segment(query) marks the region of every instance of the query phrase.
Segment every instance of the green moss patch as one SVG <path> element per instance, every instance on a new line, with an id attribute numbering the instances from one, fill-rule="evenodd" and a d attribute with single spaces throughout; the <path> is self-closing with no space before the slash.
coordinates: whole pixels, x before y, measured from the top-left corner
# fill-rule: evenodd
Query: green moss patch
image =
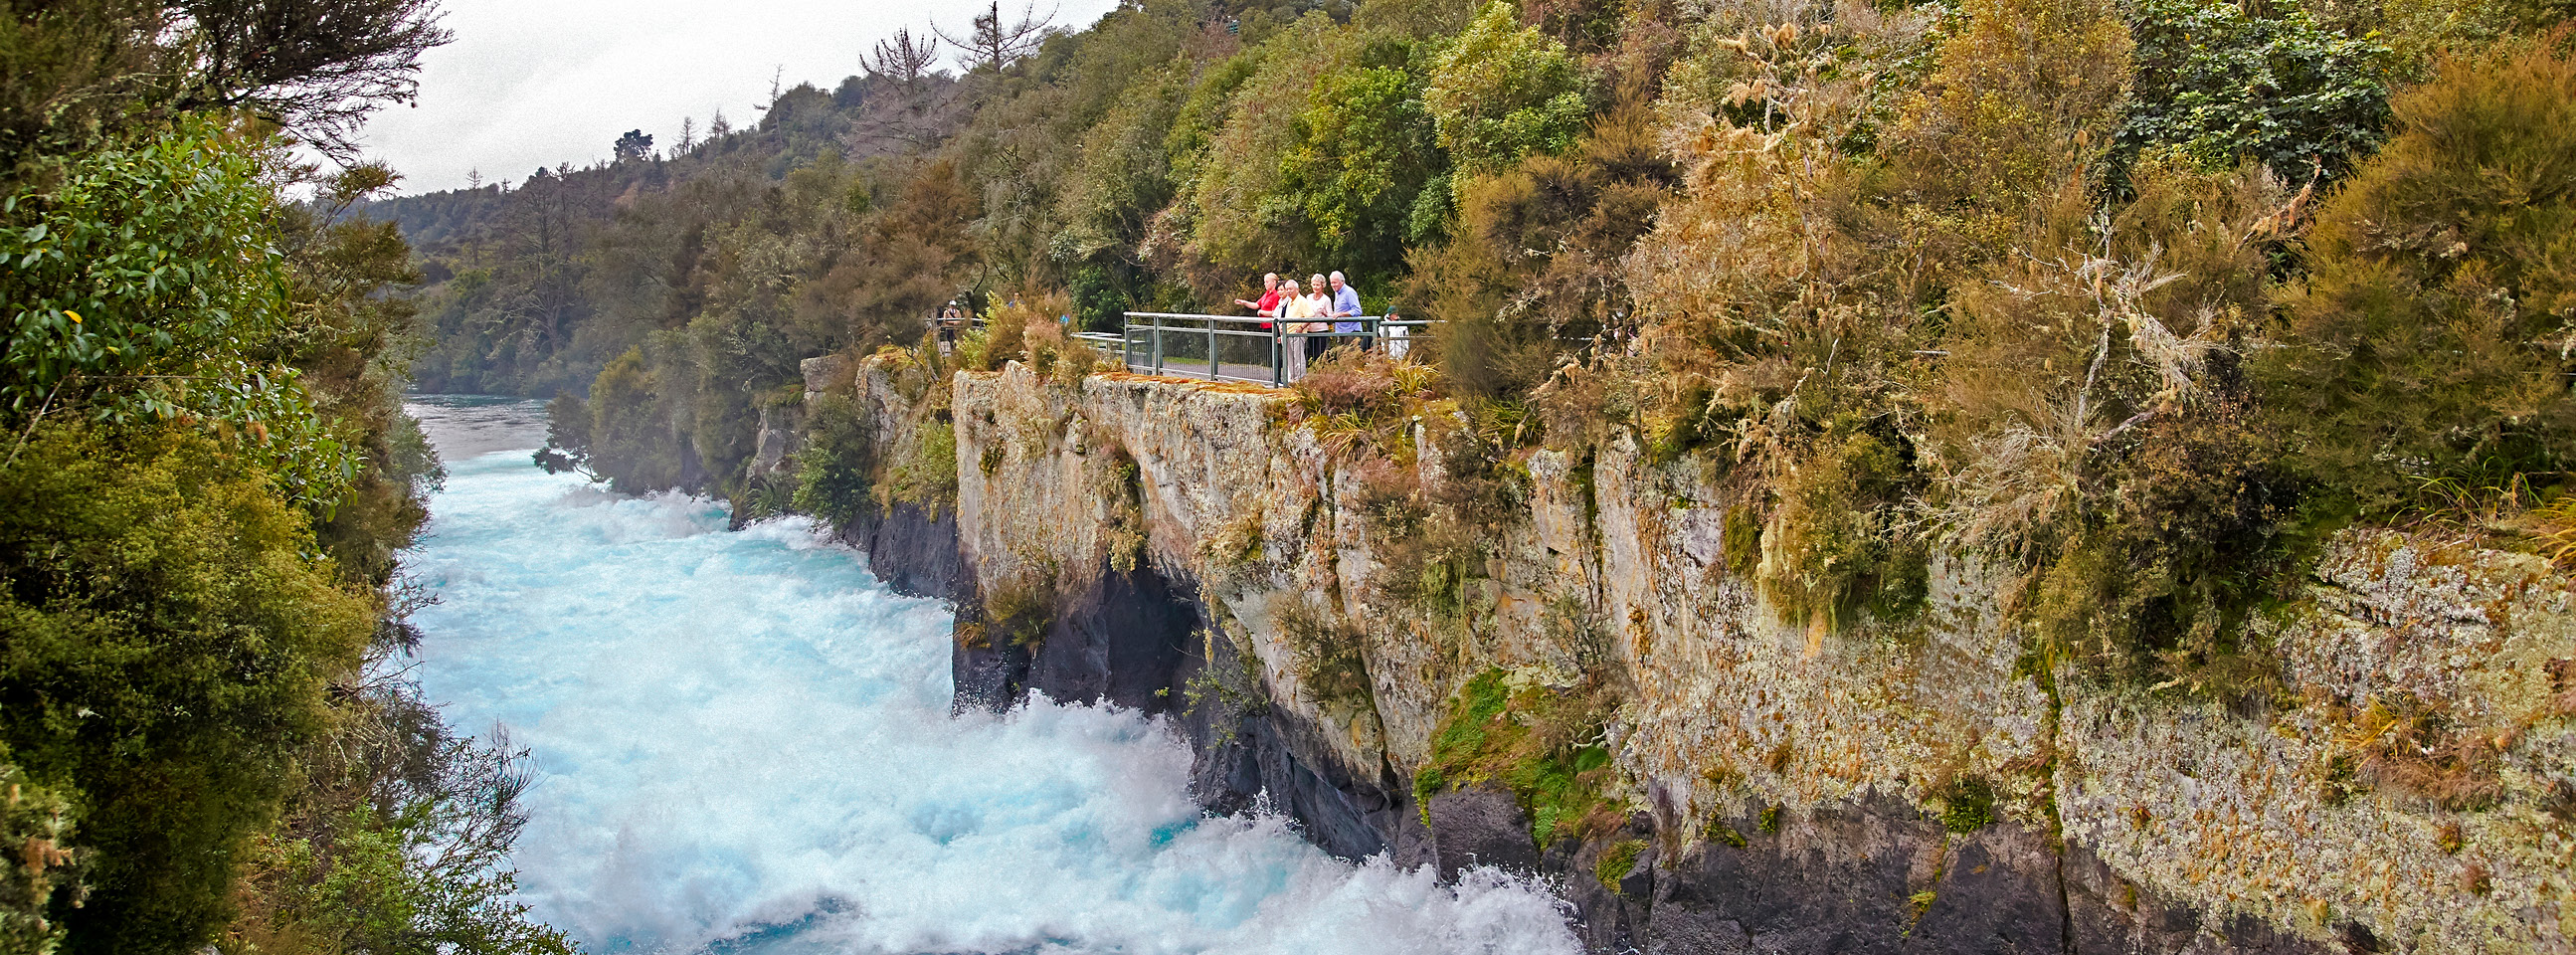
<path id="1" fill-rule="evenodd" d="M 1954 834 L 1969 834 L 1990 825 L 1995 821 L 1994 808 L 1996 797 L 1991 785 L 1981 778 L 1963 777 L 1953 783 L 1939 795 L 1943 806 L 1939 816 L 1945 829 Z"/>
<path id="2" fill-rule="evenodd" d="M 1595 864 L 1594 874 L 1602 886 L 1614 893 L 1620 892 L 1620 881 L 1634 866 L 1646 847 L 1644 840 L 1628 839 L 1614 844 L 1604 851 Z"/>
<path id="3" fill-rule="evenodd" d="M 1617 805 L 1601 794 L 1615 772 L 1607 749 L 1600 741 L 1608 707 L 1589 689 L 1557 690 L 1534 684 L 1518 685 L 1501 669 L 1488 669 L 1461 687 L 1434 735 L 1432 760 L 1416 774 L 1416 797 L 1424 805 L 1439 792 L 1478 781 L 1495 783 L 1515 794 L 1531 815 L 1534 840 L 1541 846 L 1602 828 L 1593 824 L 1616 821 Z"/>
<path id="4" fill-rule="evenodd" d="M 1730 824 L 1721 819 L 1711 821 L 1702 835 L 1706 842 L 1722 844 L 1739 849 L 1748 847 L 1748 840 Z"/>

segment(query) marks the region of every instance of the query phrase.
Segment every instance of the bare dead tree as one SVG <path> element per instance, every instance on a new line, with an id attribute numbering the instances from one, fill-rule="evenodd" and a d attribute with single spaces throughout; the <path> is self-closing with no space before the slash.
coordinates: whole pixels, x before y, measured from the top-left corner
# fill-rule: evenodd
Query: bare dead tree
<path id="1" fill-rule="evenodd" d="M 978 69 L 998 70 L 1036 51 L 1050 33 L 1056 8 L 1041 16 L 1035 13 L 1033 0 L 1025 6 L 1014 22 L 1005 23 L 998 0 L 993 0 L 987 11 L 974 16 L 971 28 L 964 37 L 955 36 L 933 24 L 932 30 L 945 42 L 959 51 L 961 66 L 971 72 Z"/>
<path id="2" fill-rule="evenodd" d="M 877 42 L 872 53 L 865 58 L 865 67 L 868 73 L 893 81 L 907 90 L 915 88 L 937 60 L 939 43 L 935 40 L 917 39 L 906 28 L 898 30 L 894 37 Z"/>

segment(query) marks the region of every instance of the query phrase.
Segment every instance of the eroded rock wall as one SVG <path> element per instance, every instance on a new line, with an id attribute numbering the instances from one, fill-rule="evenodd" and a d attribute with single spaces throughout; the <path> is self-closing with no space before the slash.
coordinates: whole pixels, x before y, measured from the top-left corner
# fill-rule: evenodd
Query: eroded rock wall
<path id="1" fill-rule="evenodd" d="M 1624 440 L 1579 461 L 1552 450 L 1530 456 L 1527 513 L 1483 529 L 1492 560 L 1462 586 L 1463 625 L 1444 626 L 1372 598 L 1387 543 L 1359 503 L 1362 481 L 1309 427 L 1287 425 L 1283 392 L 1120 374 L 1051 382 L 1016 364 L 1000 374 L 959 373 L 945 384 L 958 457 L 954 509 L 894 511 L 856 536 L 888 578 L 961 600 L 960 696 L 1000 704 L 1028 689 L 1168 714 L 1197 747 L 1200 796 L 1221 812 L 1266 795 L 1331 851 L 1440 864 L 1538 859 L 1580 906 L 1585 937 L 1599 949 L 1655 952 L 1826 951 L 2570 951 L 2559 921 L 2576 855 L 2576 762 L 2568 716 L 2576 643 L 2570 581 L 2535 558 L 2355 530 L 2332 541 L 2302 599 L 2257 626 L 2287 690 L 2221 705 L 2182 691 L 2092 681 L 2030 640 L 1999 608 L 2009 581 L 1971 558 L 1935 558 L 1927 610 L 1899 622 L 1789 623 L 1740 572 L 1713 475 L 1696 462 L 1654 463 Z M 1411 785 L 1460 683 L 1494 667 L 1543 682 L 1585 665 L 1606 668 L 1620 703 L 1606 735 L 1632 817 L 1619 833 L 1521 852 L 1510 803 L 1473 789 L 1414 806 Z M 1329 616 L 1361 634 L 1371 684 L 1366 701 L 1327 698 L 1307 687 L 1281 619 L 1289 610 Z M 912 420 L 880 357 L 853 370 L 882 428 Z M 1993 799 L 1961 824 L 1959 781 L 1976 780 Z M 1042 624 L 987 618 L 987 608 L 1035 606 Z M 1417 454 L 1419 480 L 1438 483 L 1437 455 Z"/>

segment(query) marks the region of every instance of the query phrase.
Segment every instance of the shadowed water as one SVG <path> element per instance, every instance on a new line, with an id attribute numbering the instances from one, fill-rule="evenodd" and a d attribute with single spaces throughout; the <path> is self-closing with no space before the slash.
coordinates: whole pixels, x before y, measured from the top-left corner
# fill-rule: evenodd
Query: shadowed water
<path id="1" fill-rule="evenodd" d="M 1185 793 L 1189 751 L 1162 726 L 1126 711 L 1039 701 L 1007 715 L 949 715 L 947 608 L 885 591 L 855 553 L 789 521 L 728 533 L 722 504 L 677 496 L 625 499 L 533 467 L 528 453 L 544 437 L 540 406 L 443 398 L 414 405 L 451 469 L 427 538 L 406 564 L 441 600 L 414 618 L 426 634 L 415 674 L 459 728 L 501 727 L 532 752 L 536 781 L 516 862 L 533 911 L 600 952 L 1107 953 L 1575 952 L 1560 903 L 1542 887 L 1485 871 L 1444 887 L 1427 871 L 1335 861 L 1299 839 L 1286 819 L 1204 817 Z"/>

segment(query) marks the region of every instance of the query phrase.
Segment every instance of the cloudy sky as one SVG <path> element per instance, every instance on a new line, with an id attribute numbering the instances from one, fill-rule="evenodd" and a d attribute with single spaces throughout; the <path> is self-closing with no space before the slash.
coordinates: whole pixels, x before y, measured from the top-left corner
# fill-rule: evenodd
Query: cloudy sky
<path id="1" fill-rule="evenodd" d="M 700 130 L 719 108 L 737 126 L 757 121 L 775 75 L 785 87 L 808 81 L 827 89 L 860 70 L 864 53 L 901 26 L 923 35 L 932 21 L 958 34 L 989 0 L 722 0 L 445 0 L 445 23 L 456 40 L 426 55 L 418 105 L 381 110 L 364 131 L 371 154 L 395 166 L 407 194 L 459 187 L 478 169 L 487 181 L 519 181 L 539 167 L 604 160 L 620 132 L 640 128 L 666 148 L 677 139 L 683 117 L 694 117 Z M 1037 11 L 1055 10 L 1058 24 L 1085 25 L 1115 6 L 1116 0 L 1038 0 Z M 1007 17 L 1023 0 L 1004 0 Z"/>

